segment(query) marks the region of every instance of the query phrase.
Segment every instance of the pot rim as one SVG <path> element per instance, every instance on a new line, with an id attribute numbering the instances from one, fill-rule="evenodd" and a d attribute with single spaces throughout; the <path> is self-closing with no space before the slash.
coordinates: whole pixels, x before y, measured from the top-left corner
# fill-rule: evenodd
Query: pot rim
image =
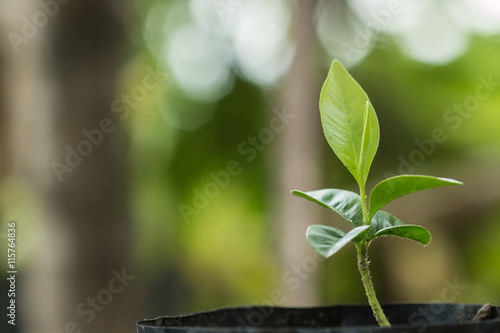
<path id="1" fill-rule="evenodd" d="M 218 331 L 232 329 L 240 327 L 245 329 L 246 332 L 256 331 L 260 331 L 264 329 L 272 329 L 277 332 L 281 330 L 290 330 L 288 326 L 277 327 L 265 326 L 238 326 L 234 325 L 228 326 L 192 326 L 188 325 L 168 326 L 158 326 L 154 324 L 157 322 L 172 319 L 186 319 L 194 316 L 207 315 L 213 315 L 223 311 L 232 310 L 252 310 L 265 309 L 296 310 L 316 310 L 337 308 L 340 309 L 350 309 L 358 307 L 363 308 L 369 307 L 368 304 L 347 303 L 349 304 L 342 304 L 318 306 L 298 307 L 294 307 L 267 305 L 251 305 L 227 306 L 186 314 L 177 315 L 159 316 L 153 319 L 145 319 L 141 320 L 136 323 L 137 327 L 144 327 L 167 328 L 170 330 L 184 330 L 187 328 L 196 329 L 202 329 L 207 332 L 212 331 Z M 446 328 L 461 327 L 476 327 L 485 324 L 487 325 L 496 324 L 500 325 L 500 306 L 496 305 L 491 305 L 496 311 L 497 317 L 473 323 L 472 319 L 467 319 L 463 322 L 435 323 L 429 322 L 426 327 Z M 416 310 L 420 307 L 429 307 L 438 305 L 480 309 L 483 304 L 464 303 L 428 302 L 426 303 L 384 303 L 380 305 L 384 308 L 396 308 L 404 306 L 415 307 Z M 370 327 L 382 329 L 376 325 L 360 325 L 355 325 L 328 327 L 323 327 L 313 328 L 319 332 L 335 329 L 351 329 L 362 328 L 366 329 Z M 403 324 L 398 323 L 391 326 L 391 328 L 398 329 L 406 329 L 413 326 L 411 323 Z M 311 328 L 306 326 L 300 326 L 300 328 Z"/>

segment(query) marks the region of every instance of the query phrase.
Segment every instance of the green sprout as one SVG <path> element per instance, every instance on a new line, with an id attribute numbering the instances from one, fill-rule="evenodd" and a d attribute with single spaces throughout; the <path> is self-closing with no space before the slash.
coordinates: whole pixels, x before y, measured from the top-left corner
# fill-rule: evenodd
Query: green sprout
<path id="1" fill-rule="evenodd" d="M 381 327 L 391 327 L 377 299 L 371 278 L 369 267 L 368 250 L 369 246 L 374 239 L 385 236 L 395 236 L 414 240 L 426 246 L 431 242 L 430 232 L 422 226 L 405 224 L 391 214 L 380 209 L 388 203 L 407 194 L 430 188 L 448 185 L 461 185 L 461 182 L 451 179 L 417 175 L 402 175 L 386 179 L 376 185 L 372 190 L 367 203 L 366 182 L 370 168 L 379 144 L 380 132 L 376 113 L 367 95 L 361 87 L 338 61 L 334 59 L 320 95 L 320 111 L 323 130 L 328 143 L 336 155 L 354 177 L 359 187 L 360 194 L 340 189 L 325 189 L 308 192 L 293 190 L 293 194 L 333 210 L 347 220 L 354 228 L 348 232 L 333 227 L 322 225 L 312 225 L 307 228 L 306 236 L 313 249 L 326 258 L 330 257 L 351 241 L 355 244 L 357 250 L 358 268 L 368 300 L 377 321 Z"/>

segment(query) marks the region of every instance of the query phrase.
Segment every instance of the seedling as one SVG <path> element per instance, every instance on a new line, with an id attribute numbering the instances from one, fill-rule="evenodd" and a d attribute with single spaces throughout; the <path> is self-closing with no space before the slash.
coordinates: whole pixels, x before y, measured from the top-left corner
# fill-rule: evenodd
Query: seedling
<path id="1" fill-rule="evenodd" d="M 294 195 L 301 197 L 333 210 L 347 220 L 354 228 L 347 233 L 337 228 L 323 225 L 312 225 L 307 228 L 306 236 L 311 246 L 321 255 L 327 258 L 333 255 L 348 243 L 353 242 L 357 250 L 358 269 L 361 276 L 368 300 L 377 321 L 381 327 L 391 327 L 377 299 L 373 285 L 369 268 L 368 247 L 374 239 L 385 236 L 395 236 L 413 240 L 427 246 L 431 240 L 430 232 L 422 226 L 405 224 L 391 214 L 380 209 L 388 203 L 407 194 L 430 188 L 448 185 L 459 185 L 463 183 L 451 179 L 417 175 L 402 175 L 386 179 L 376 185 L 371 191 L 368 204 L 365 186 L 368 174 L 379 144 L 380 132 L 376 113 L 367 95 L 361 87 L 336 59 L 332 64 L 327 78 L 322 88 L 320 99 L 320 111 L 323 130 L 329 144 L 336 155 L 354 177 L 359 187 L 360 194 L 341 189 L 324 189 L 310 192 L 292 191 Z"/>

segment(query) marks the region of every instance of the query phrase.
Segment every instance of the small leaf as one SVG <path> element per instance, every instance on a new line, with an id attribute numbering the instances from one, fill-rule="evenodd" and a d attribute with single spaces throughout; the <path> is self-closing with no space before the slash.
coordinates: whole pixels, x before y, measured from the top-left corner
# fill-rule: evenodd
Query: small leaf
<path id="1" fill-rule="evenodd" d="M 371 222 L 372 228 L 368 234 L 367 237 L 368 240 L 374 238 L 376 233 L 381 230 L 388 227 L 404 225 L 404 223 L 390 213 L 383 211 L 378 211 L 373 217 Z"/>
<path id="2" fill-rule="evenodd" d="M 431 235 L 429 231 L 424 227 L 417 225 L 398 225 L 384 228 L 380 230 L 371 238 L 368 240 L 372 240 L 375 238 L 385 236 L 395 236 L 410 239 L 419 242 L 425 246 L 429 244 L 431 240 Z"/>
<path id="3" fill-rule="evenodd" d="M 407 175 L 402 175 L 387 179 L 381 182 L 374 187 L 370 195 L 369 204 L 369 220 L 381 207 L 394 200 L 407 194 L 426 189 L 436 187 L 450 185 L 460 185 L 463 183 L 452 179 L 432 177 L 433 176 Z"/>
<path id="4" fill-rule="evenodd" d="M 323 86 L 320 97 L 320 108 L 321 120 L 325 136 L 330 146 L 336 155 L 352 174 L 361 187 L 365 186 L 370 167 L 378 147 L 380 135 L 378 120 L 374 109 L 367 95 L 361 87 L 337 60 L 333 60 L 327 79 Z"/>
<path id="5" fill-rule="evenodd" d="M 309 192 L 304 192 L 297 190 L 293 190 L 292 194 L 306 199 L 316 203 L 324 207 L 332 209 L 356 227 L 362 225 L 363 221 L 363 214 L 360 196 L 356 193 L 350 191 L 338 189 L 323 189 Z"/>
<path id="6" fill-rule="evenodd" d="M 306 236 L 310 244 L 314 250 L 324 257 L 327 258 L 333 255 L 348 243 L 358 237 L 360 237 L 368 232 L 371 227 L 369 225 L 357 227 L 353 229 L 348 233 L 333 227 L 322 225 L 312 225 L 307 228 Z"/>
<path id="7" fill-rule="evenodd" d="M 431 235 L 427 229 L 421 226 L 413 225 L 406 225 L 390 213 L 383 211 L 378 211 L 374 216 L 371 223 L 372 227 L 366 237 L 370 241 L 377 237 L 388 236 L 395 236 L 414 240 L 424 245 L 428 245 L 431 239 Z"/>

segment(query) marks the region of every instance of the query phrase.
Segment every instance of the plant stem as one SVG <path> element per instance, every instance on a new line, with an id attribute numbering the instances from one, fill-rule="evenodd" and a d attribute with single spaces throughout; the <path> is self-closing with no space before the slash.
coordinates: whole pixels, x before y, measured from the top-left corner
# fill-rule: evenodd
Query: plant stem
<path id="1" fill-rule="evenodd" d="M 360 194 L 362 207 L 363 215 L 363 225 L 367 225 L 370 224 L 370 221 L 368 221 L 368 214 L 366 198 L 365 187 L 360 185 Z"/>
<path id="2" fill-rule="evenodd" d="M 376 319 L 380 327 L 390 327 L 390 324 L 387 319 L 377 299 L 371 278 L 369 268 L 368 251 L 368 247 L 365 241 L 356 244 L 357 249 L 358 265 L 358 269 L 361 275 L 362 280 L 368 300 L 373 312 Z"/>
<path id="3" fill-rule="evenodd" d="M 380 327 L 391 327 L 391 326 L 384 313 L 376 296 L 369 268 L 368 249 L 368 244 L 366 239 L 356 243 L 358 264 L 358 270 L 361 276 L 366 295 L 367 295 L 368 301 L 376 319 Z M 358 184 L 360 189 L 360 193 L 363 215 L 363 225 L 370 225 L 371 221 L 368 220 L 368 212 L 365 188 L 364 184 Z"/>

